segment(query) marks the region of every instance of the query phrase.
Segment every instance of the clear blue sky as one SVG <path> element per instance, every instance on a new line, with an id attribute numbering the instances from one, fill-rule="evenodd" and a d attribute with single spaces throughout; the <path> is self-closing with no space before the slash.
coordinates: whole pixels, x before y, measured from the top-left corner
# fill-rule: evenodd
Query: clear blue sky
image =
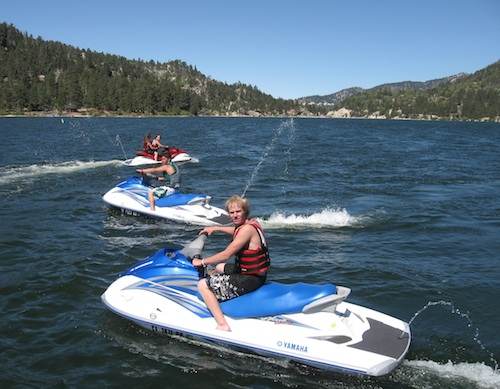
<path id="1" fill-rule="evenodd" d="M 384 83 L 409 80 L 424 81 L 463 72 L 474 72 L 500 59 L 500 0 L 306 0 L 255 0 L 249 1 L 227 0 L 145 0 L 139 1 L 119 0 L 46 0 L 2 0 L 0 7 L 0 21 L 10 23 L 34 36 L 101 52 L 121 55 L 131 59 L 155 60 L 161 62 L 178 59 L 185 61 L 212 78 L 230 83 L 239 81 L 257 86 L 261 90 L 276 97 L 293 98 L 317 94 L 324 95 L 352 86 L 368 88 Z"/>

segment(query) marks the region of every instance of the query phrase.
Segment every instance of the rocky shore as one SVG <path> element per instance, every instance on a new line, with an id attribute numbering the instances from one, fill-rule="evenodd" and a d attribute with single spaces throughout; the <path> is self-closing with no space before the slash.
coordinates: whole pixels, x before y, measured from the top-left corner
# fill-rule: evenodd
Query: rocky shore
<path id="1" fill-rule="evenodd" d="M 494 117 L 484 117 L 480 119 L 476 119 L 460 118 L 455 116 L 443 117 L 432 115 L 419 114 L 411 117 L 409 116 L 399 115 L 388 117 L 380 112 L 368 113 L 365 115 L 355 115 L 352 110 L 344 108 L 339 108 L 341 109 L 329 111 L 325 114 L 314 114 L 305 109 L 303 110 L 297 110 L 293 109 L 288 111 L 284 114 L 278 115 L 257 111 L 250 110 L 245 112 L 217 112 L 203 113 L 196 116 L 202 117 L 251 117 L 255 118 L 262 117 L 286 117 L 309 118 L 351 119 L 368 119 L 391 120 L 414 120 L 437 121 L 459 121 L 482 122 L 493 122 L 500 123 L 500 116 Z M 193 116 L 186 113 L 185 115 L 175 115 L 163 113 L 153 114 L 144 114 L 94 110 L 92 109 L 81 109 L 73 111 L 30 111 L 6 113 L 0 113 L 0 117 L 67 117 L 74 118 L 97 117 L 134 117 L 138 118 L 147 117 L 186 117 Z"/>

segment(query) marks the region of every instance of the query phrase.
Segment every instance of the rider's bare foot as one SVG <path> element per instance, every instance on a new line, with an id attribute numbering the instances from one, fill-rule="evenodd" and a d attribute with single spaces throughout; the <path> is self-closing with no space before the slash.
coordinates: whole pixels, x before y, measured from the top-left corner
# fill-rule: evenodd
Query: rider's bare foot
<path id="1" fill-rule="evenodd" d="M 223 324 L 225 325 L 217 325 L 216 329 L 222 331 L 231 332 L 231 330 L 228 324 Z"/>

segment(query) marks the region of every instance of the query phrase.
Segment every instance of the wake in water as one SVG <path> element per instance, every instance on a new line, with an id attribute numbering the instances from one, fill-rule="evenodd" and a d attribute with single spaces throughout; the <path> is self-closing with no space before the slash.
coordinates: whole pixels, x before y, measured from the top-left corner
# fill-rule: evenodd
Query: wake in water
<path id="1" fill-rule="evenodd" d="M 344 209 L 325 208 L 321 212 L 308 215 L 297 215 L 293 214 L 288 216 L 280 212 L 275 212 L 267 219 L 259 219 L 260 222 L 267 228 L 333 228 L 361 226 L 366 220 L 366 217 L 360 216 L 352 216 Z"/>
<path id="2" fill-rule="evenodd" d="M 438 306 L 449 307 L 452 314 L 456 315 L 467 322 L 467 327 L 472 329 L 475 328 L 473 338 L 474 342 L 478 344 L 483 351 L 488 355 L 491 362 L 493 363 L 495 372 L 498 372 L 498 361 L 494 357 L 493 353 L 488 350 L 481 341 L 479 337 L 479 329 L 473 325 L 472 319 L 470 317 L 468 313 L 463 313 L 460 309 L 456 308 L 452 302 L 440 300 L 441 301 L 430 301 L 422 308 L 415 313 L 408 323 L 409 327 L 417 317 L 429 308 L 434 306 Z"/>
<path id="3" fill-rule="evenodd" d="M 52 174 L 70 174 L 78 172 L 110 166 L 119 166 L 123 162 L 119 160 L 99 161 L 82 161 L 76 160 L 66 162 L 25 166 L 17 167 L 7 167 L 0 168 L 0 184 L 7 184 L 28 179 L 36 178 Z"/>
<path id="4" fill-rule="evenodd" d="M 412 360 L 414 361 L 404 361 L 403 365 L 416 369 L 425 371 L 426 379 L 435 382 L 437 378 L 447 380 L 441 383 L 449 387 L 453 387 L 453 384 L 448 381 L 456 381 L 457 386 L 463 387 L 463 380 L 465 379 L 481 388 L 500 388 L 500 373 L 495 369 L 482 363 L 457 363 L 455 364 L 450 361 L 444 364 L 431 361 Z M 409 378 L 413 384 L 417 383 L 417 386 L 422 378 L 416 377 L 412 374 Z"/>
<path id="5" fill-rule="evenodd" d="M 410 325 L 425 311 L 431 307 L 439 306 L 449 308 L 452 314 L 456 315 L 465 321 L 468 327 L 474 331 L 473 338 L 474 342 L 478 345 L 488 357 L 493 366 L 489 366 L 484 363 L 454 363 L 449 360 L 446 364 L 442 364 L 432 361 L 425 361 L 419 360 L 405 361 L 403 365 L 434 373 L 440 378 L 455 381 L 462 383 L 464 378 L 482 388 L 500 388 L 500 373 L 498 369 L 498 363 L 493 354 L 484 346 L 479 337 L 479 329 L 475 327 L 468 313 L 463 312 L 459 309 L 455 307 L 452 302 L 440 300 L 442 301 L 430 301 L 423 307 L 415 313 L 408 323 Z M 411 377 L 412 382 L 417 381 L 420 378 Z"/>

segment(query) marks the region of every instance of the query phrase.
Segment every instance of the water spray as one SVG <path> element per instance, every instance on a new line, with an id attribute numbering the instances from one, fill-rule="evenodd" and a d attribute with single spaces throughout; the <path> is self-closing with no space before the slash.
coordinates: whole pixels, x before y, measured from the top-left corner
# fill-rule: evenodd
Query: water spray
<path id="1" fill-rule="evenodd" d="M 464 313 L 459 309 L 455 308 L 454 304 L 451 302 L 440 300 L 442 301 L 430 301 L 423 307 L 415 313 L 408 323 L 409 327 L 412 323 L 419 315 L 430 307 L 435 306 L 441 306 L 450 307 L 452 313 L 467 321 L 467 327 L 471 328 L 471 329 L 475 328 L 474 333 L 473 339 L 488 356 L 490 361 L 494 364 L 494 370 L 497 371 L 498 369 L 498 361 L 494 357 L 493 353 L 488 350 L 483 344 L 479 338 L 479 329 L 473 325 L 473 323 L 468 313 Z"/>
<path id="2" fill-rule="evenodd" d="M 246 193 L 256 178 L 262 164 L 267 157 L 274 148 L 277 141 L 282 133 L 285 129 L 289 129 L 291 131 L 295 130 L 294 129 L 293 117 L 292 119 L 282 122 L 274 131 L 273 137 L 270 143 L 266 147 L 260 159 L 254 169 L 242 193 L 241 197 L 245 197 Z"/>

